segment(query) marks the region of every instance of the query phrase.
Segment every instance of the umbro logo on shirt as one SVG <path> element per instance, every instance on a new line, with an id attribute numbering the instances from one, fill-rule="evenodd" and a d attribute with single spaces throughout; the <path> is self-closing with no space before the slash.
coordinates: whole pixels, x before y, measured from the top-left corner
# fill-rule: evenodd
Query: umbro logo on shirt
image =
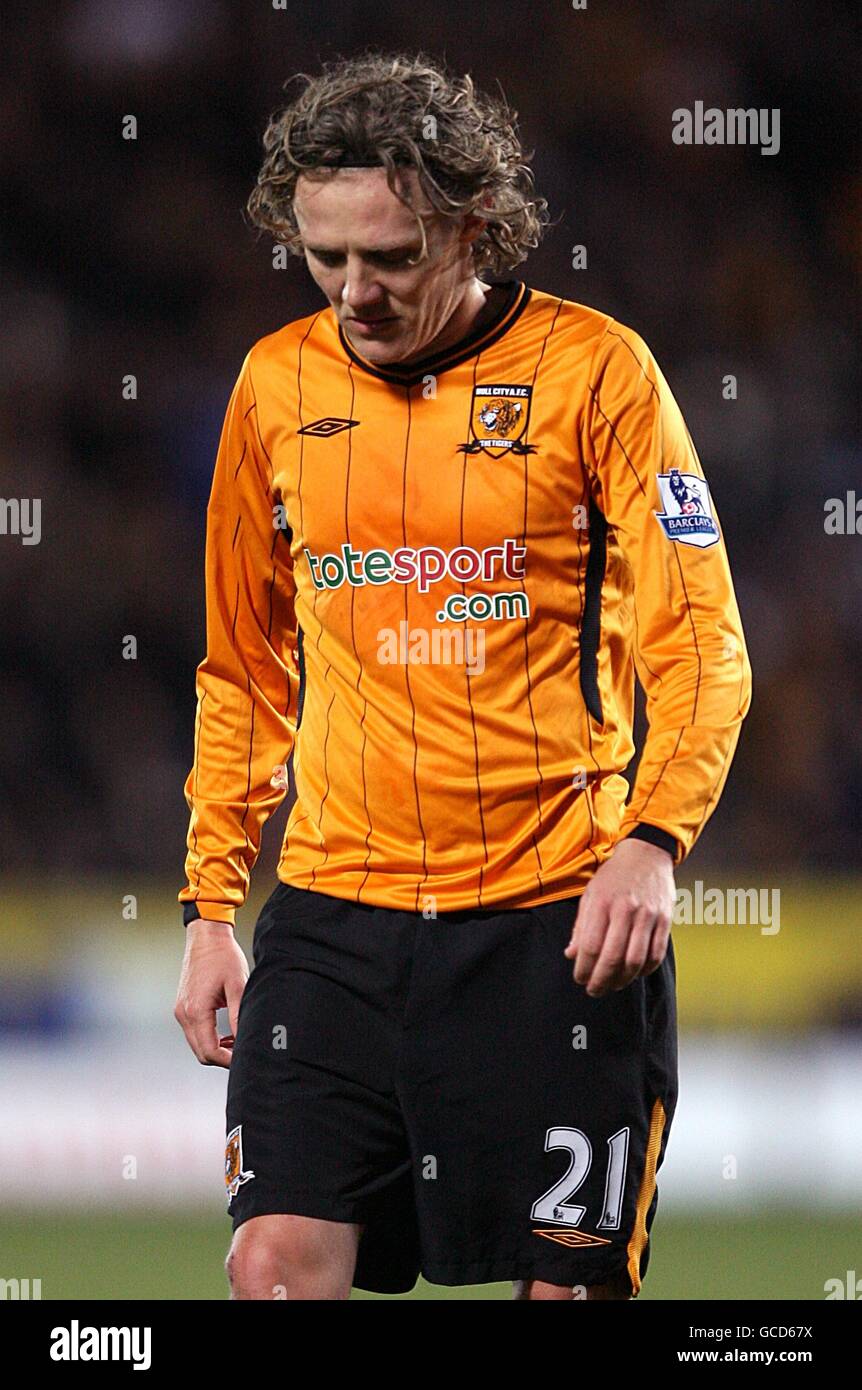
<path id="1" fill-rule="evenodd" d="M 345 419 L 338 417 L 325 417 L 298 430 L 298 434 L 328 437 L 346 429 L 356 426 L 361 422 L 351 419 Z"/>

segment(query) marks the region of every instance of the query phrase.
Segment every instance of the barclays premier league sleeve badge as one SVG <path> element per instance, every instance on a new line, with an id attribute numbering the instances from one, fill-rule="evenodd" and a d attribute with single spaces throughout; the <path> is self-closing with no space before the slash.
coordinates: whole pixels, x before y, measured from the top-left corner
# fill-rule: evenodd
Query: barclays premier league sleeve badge
<path id="1" fill-rule="evenodd" d="M 672 468 L 668 474 L 658 474 L 657 478 L 663 510 L 654 514 L 669 540 L 705 549 L 720 540 L 718 526 L 712 511 L 712 503 L 707 483 L 699 476 Z"/>

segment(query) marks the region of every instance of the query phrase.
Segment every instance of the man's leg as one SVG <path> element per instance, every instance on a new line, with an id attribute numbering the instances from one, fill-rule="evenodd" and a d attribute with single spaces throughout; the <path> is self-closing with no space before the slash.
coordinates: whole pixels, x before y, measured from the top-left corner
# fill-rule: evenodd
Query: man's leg
<path id="1" fill-rule="evenodd" d="M 513 1296 L 515 1300 L 524 1301 L 554 1300 L 573 1301 L 572 1288 L 532 1280 L 534 1281 L 518 1281 L 513 1284 Z M 600 1285 L 588 1286 L 586 1290 L 586 1300 L 631 1300 L 631 1289 L 628 1277 L 624 1272 L 612 1280 Z"/>
<path id="2" fill-rule="evenodd" d="M 226 1262 L 232 1300 L 347 1300 L 350 1294 L 362 1226 L 295 1215 L 273 1214 L 250 1218 L 236 1230 Z"/>
<path id="3" fill-rule="evenodd" d="M 352 1285 L 377 1292 L 405 1292 L 414 1286 L 420 1268 L 411 1160 L 395 1079 L 401 1031 L 400 1003 L 410 971 L 413 919 L 280 883 L 260 914 L 254 935 L 254 968 L 243 993 L 227 1091 L 225 1177 L 235 1233 L 227 1265 L 233 1299 L 348 1299 Z"/>

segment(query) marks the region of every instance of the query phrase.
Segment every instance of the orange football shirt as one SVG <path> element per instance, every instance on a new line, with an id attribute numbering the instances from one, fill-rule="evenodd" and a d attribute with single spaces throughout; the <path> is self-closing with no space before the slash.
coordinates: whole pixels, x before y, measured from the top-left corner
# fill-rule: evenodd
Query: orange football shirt
<path id="1" fill-rule="evenodd" d="M 498 314 L 451 349 L 407 369 L 376 369 L 347 341 L 330 307 L 260 339 L 246 356 L 228 406 L 208 505 L 206 559 L 207 648 L 198 670 L 194 760 L 184 789 L 190 812 L 183 914 L 230 922 L 245 901 L 264 823 L 287 793 L 274 770 L 292 755 L 296 790 L 278 866 L 279 879 L 336 897 L 424 913 L 537 904 L 580 893 L 621 836 L 648 825 L 676 841 L 676 862 L 687 854 L 719 798 L 750 697 L 750 670 L 723 542 L 706 481 L 677 404 L 643 339 L 607 315 L 511 281 Z M 631 798 L 623 772 L 631 758 L 635 670 L 646 691 L 649 728 Z"/>

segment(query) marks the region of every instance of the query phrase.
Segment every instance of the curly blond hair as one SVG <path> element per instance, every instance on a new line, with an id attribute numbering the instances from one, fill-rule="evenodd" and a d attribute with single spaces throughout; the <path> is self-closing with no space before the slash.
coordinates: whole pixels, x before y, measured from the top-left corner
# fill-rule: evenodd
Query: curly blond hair
<path id="1" fill-rule="evenodd" d="M 323 180 L 332 169 L 345 166 L 385 166 L 389 189 L 416 215 L 422 238 L 421 259 L 428 253 L 425 227 L 397 176 L 398 166 L 414 169 L 427 199 L 437 212 L 453 219 L 476 213 L 485 224 L 473 244 L 474 272 L 500 274 L 517 266 L 538 243 L 548 222 L 547 201 L 534 195 L 533 177 L 516 131 L 516 114 L 504 100 L 478 92 L 469 74 L 454 76 L 422 52 L 413 55 L 369 51 L 323 64 L 321 76 L 302 74 L 291 80 L 305 83 L 297 98 L 271 117 L 263 138 L 265 157 L 246 208 L 251 221 L 294 254 L 303 255 L 302 242 L 292 204 L 299 175 Z"/>

